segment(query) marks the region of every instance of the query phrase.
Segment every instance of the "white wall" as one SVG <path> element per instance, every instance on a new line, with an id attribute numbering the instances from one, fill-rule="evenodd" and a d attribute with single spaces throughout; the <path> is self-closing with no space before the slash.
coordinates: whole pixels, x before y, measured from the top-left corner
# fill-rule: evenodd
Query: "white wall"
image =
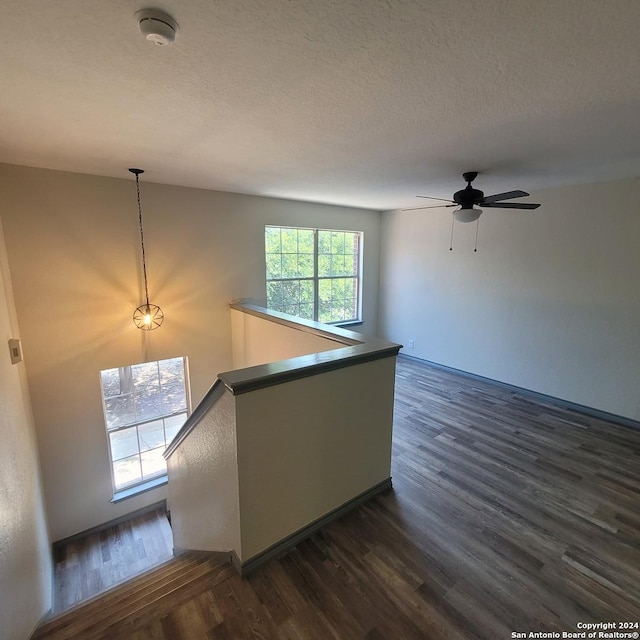
<path id="1" fill-rule="evenodd" d="M 240 557 L 241 548 L 236 430 L 235 399 L 227 390 L 181 443 L 168 460 L 169 484 L 169 503 L 172 513 L 172 525 L 174 549 L 183 550 L 219 551 L 226 552 L 234 549 Z"/>
<path id="2" fill-rule="evenodd" d="M 40 619 L 51 606 L 51 580 L 52 564 L 45 518 L 37 444 L 30 407 L 24 363 L 11 364 L 7 341 L 11 338 L 20 338 L 16 318 L 3 234 L 0 227 L 0 377 L 0 622 L 1 636 L 7 640 L 25 640 L 31 633 Z"/>
<path id="3" fill-rule="evenodd" d="M 245 561 L 390 477 L 395 367 L 395 356 L 340 369 L 243 394 L 236 396 L 236 409 L 242 550 L 241 560 Z"/>
<path id="4" fill-rule="evenodd" d="M 297 330 L 232 308 L 231 313 L 232 339 L 232 360 L 234 369 L 239 369 L 296 357 L 344 347 L 344 344 L 309 332 Z"/>
<path id="5" fill-rule="evenodd" d="M 456 225 L 453 252 L 449 252 L 450 214 L 446 209 L 383 213 L 382 230 L 380 331 L 388 339 L 403 343 L 408 354 L 640 421 L 640 281 L 640 179 L 537 191 L 530 200 L 543 203 L 541 208 L 532 212 L 485 210 L 480 221 L 478 253 L 472 253 L 476 224 Z M 412 338 L 416 342 L 413 350 L 406 348 Z"/>
<path id="6" fill-rule="evenodd" d="M 51 535 L 54 541 L 120 516 L 166 496 L 164 487 L 115 505 L 110 503 L 112 492 L 98 378 L 99 370 L 125 364 L 183 355 L 188 356 L 194 405 L 204 395 L 218 372 L 232 369 L 229 300 L 242 297 L 265 298 L 264 224 L 335 227 L 364 231 L 364 332 L 376 334 L 380 216 L 377 212 L 153 184 L 152 166 L 142 177 L 141 187 L 151 302 L 161 305 L 167 317 L 162 328 L 148 335 L 136 329 L 131 320 L 132 310 L 142 302 L 139 280 L 140 264 L 135 185 L 124 165 L 122 180 L 4 165 L 0 165 L 0 179 L 8 254 L 14 282 L 17 311 L 22 332 L 37 433 L 42 455 L 42 470 Z"/>

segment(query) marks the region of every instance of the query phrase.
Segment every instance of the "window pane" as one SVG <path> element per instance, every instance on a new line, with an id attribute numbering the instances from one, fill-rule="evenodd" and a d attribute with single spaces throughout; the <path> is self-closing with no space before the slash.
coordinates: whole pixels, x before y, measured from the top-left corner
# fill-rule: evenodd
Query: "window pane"
<path id="1" fill-rule="evenodd" d="M 131 365 L 131 369 L 133 378 L 134 388 L 138 388 L 145 385 L 152 384 L 150 385 L 157 384 L 158 380 L 158 363 L 154 361 L 155 362 L 148 362 L 135 365 Z"/>
<path id="2" fill-rule="evenodd" d="M 299 229 L 298 232 L 298 253 L 304 253 L 313 255 L 314 251 L 314 231 L 311 229 Z"/>
<path id="3" fill-rule="evenodd" d="M 154 388 L 142 388 L 138 390 L 135 397 L 136 419 L 139 422 L 149 420 L 161 416 L 163 412 L 162 405 L 162 395 L 159 387 Z"/>
<path id="4" fill-rule="evenodd" d="M 331 234 L 331 254 L 344 254 L 345 244 L 345 236 L 344 232 L 333 231 Z"/>
<path id="5" fill-rule="evenodd" d="M 344 308 L 341 303 L 343 301 L 334 301 L 332 308 L 332 314 L 331 321 L 333 322 L 340 321 L 345 319 L 344 312 Z"/>
<path id="6" fill-rule="evenodd" d="M 312 281 L 300 281 L 300 285 L 299 296 L 300 301 L 306 303 L 313 303 L 314 297 L 314 287 Z"/>
<path id="7" fill-rule="evenodd" d="M 314 320 L 314 303 L 301 303 L 299 306 L 299 317 L 310 320 Z"/>
<path id="8" fill-rule="evenodd" d="M 357 299 L 353 298 L 345 300 L 345 320 L 353 320 L 357 318 Z"/>
<path id="9" fill-rule="evenodd" d="M 318 230 L 318 254 L 331 254 L 331 232 L 324 230 Z"/>
<path id="10" fill-rule="evenodd" d="M 117 396 L 110 398 L 104 399 L 104 406 L 107 429 L 110 429 L 135 423 L 135 406 L 133 393 L 122 396 Z"/>
<path id="11" fill-rule="evenodd" d="M 161 384 L 164 385 L 171 382 L 184 382 L 184 360 L 181 356 L 180 358 L 175 358 L 158 361 L 158 368 Z"/>
<path id="12" fill-rule="evenodd" d="M 283 302 L 283 294 L 282 283 L 278 282 L 267 282 L 267 307 L 271 309 L 280 310 L 281 306 Z"/>
<path id="13" fill-rule="evenodd" d="M 331 284 L 332 300 L 344 299 L 345 295 L 345 279 L 332 279 Z"/>
<path id="14" fill-rule="evenodd" d="M 335 322 L 353 320 L 357 319 L 358 304 L 357 303 L 357 278 L 335 278 L 331 279 L 324 279 L 319 281 L 320 312 L 318 319 L 322 322 Z"/>
<path id="15" fill-rule="evenodd" d="M 298 248 L 297 239 L 298 236 L 297 229 L 291 228 L 281 228 L 281 251 L 283 254 L 292 253 L 297 253 Z"/>
<path id="16" fill-rule="evenodd" d="M 328 255 L 318 255 L 318 276 L 322 277 L 331 276 L 331 257 Z"/>
<path id="17" fill-rule="evenodd" d="M 118 369 L 109 369 L 101 372 L 101 379 L 103 391 L 103 396 L 106 398 L 118 395 L 121 393 L 120 386 L 120 382 L 118 373 Z"/>
<path id="18" fill-rule="evenodd" d="M 281 249 L 280 234 L 280 228 L 266 227 L 265 232 L 265 247 L 266 253 L 280 253 Z"/>
<path id="19" fill-rule="evenodd" d="M 318 284 L 319 298 L 321 302 L 327 302 L 331 300 L 331 280 L 325 279 L 321 279 Z"/>
<path id="20" fill-rule="evenodd" d="M 159 378 L 158 366 L 157 362 L 153 362 L 131 366 L 132 371 L 135 395 L 136 417 L 137 421 L 145 421 L 162 415 L 162 397 Z"/>
<path id="21" fill-rule="evenodd" d="M 282 273 L 281 254 L 272 254 L 274 255 L 266 254 L 266 275 L 267 279 L 276 279 L 282 277 Z"/>
<path id="22" fill-rule="evenodd" d="M 166 462 L 163 456 L 163 454 L 165 447 L 163 446 L 155 449 L 141 453 L 142 474 L 145 479 L 153 476 L 160 475 L 166 472 Z"/>
<path id="23" fill-rule="evenodd" d="M 165 445 L 164 425 L 163 420 L 158 420 L 143 425 L 139 425 L 138 430 L 139 443 L 141 452 Z"/>
<path id="24" fill-rule="evenodd" d="M 343 255 L 335 255 L 337 256 L 332 256 L 331 261 L 331 275 L 336 276 L 345 275 L 345 261 Z"/>
<path id="25" fill-rule="evenodd" d="M 313 277 L 314 273 L 314 262 L 313 255 L 305 254 L 298 254 L 298 275 L 301 277 Z"/>
<path id="26" fill-rule="evenodd" d="M 113 462 L 114 480 L 115 488 L 118 489 L 130 484 L 140 481 L 142 478 L 139 455 L 135 455 L 124 459 Z"/>
<path id="27" fill-rule="evenodd" d="M 173 439 L 177 434 L 180 429 L 183 425 L 187 417 L 186 412 L 172 417 L 164 419 L 165 424 L 166 444 L 168 445 Z"/>
<path id="28" fill-rule="evenodd" d="M 282 254 L 282 278 L 292 278 L 298 276 L 298 259 L 297 254 Z"/>
<path id="29" fill-rule="evenodd" d="M 318 320 L 321 322 L 331 322 L 331 303 L 329 302 L 321 301 L 319 304 L 319 309 Z"/>
<path id="30" fill-rule="evenodd" d="M 163 386 L 162 393 L 162 415 L 173 413 L 187 409 L 184 381 Z"/>
<path id="31" fill-rule="evenodd" d="M 133 427 L 109 433 L 111 448 L 112 459 L 115 460 L 121 459 L 138 453 L 138 442 L 137 427 L 133 425 Z"/>
<path id="32" fill-rule="evenodd" d="M 283 283 L 283 303 L 284 307 L 294 305 L 298 303 L 300 299 L 300 282 L 296 280 L 292 281 L 286 282 Z"/>

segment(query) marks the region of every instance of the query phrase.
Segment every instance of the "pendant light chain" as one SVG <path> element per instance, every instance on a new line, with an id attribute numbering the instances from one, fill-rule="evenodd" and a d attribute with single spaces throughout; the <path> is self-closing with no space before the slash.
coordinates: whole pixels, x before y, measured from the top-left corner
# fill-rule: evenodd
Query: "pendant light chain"
<path id="1" fill-rule="evenodd" d="M 145 172 L 141 169 L 131 168 L 128 170 L 136 176 L 136 188 L 139 219 L 139 225 L 142 254 L 143 277 L 144 281 L 145 304 L 141 305 L 134 311 L 133 320 L 137 328 L 146 331 L 150 331 L 159 327 L 162 323 L 164 319 L 164 314 L 162 310 L 159 306 L 150 303 L 149 298 L 145 248 L 141 199 L 139 181 L 139 175 Z"/>
<path id="2" fill-rule="evenodd" d="M 149 307 L 149 301 L 147 277 L 146 262 L 144 241 L 143 226 L 142 211 L 139 182 L 139 173 L 136 173 L 136 180 L 137 200 L 139 215 L 139 223 L 142 255 L 143 273 L 145 292 L 146 305 Z"/>

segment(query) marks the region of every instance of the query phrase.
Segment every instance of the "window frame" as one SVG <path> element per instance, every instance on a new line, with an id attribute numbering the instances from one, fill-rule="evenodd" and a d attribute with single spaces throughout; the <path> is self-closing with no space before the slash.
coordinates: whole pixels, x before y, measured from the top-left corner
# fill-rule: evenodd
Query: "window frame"
<path id="1" fill-rule="evenodd" d="M 306 227 L 286 225 L 265 224 L 263 243 L 265 256 L 265 289 L 266 293 L 265 306 L 276 311 L 281 311 L 268 306 L 268 286 L 270 282 L 296 282 L 309 281 L 313 283 L 313 321 L 333 326 L 345 326 L 362 324 L 363 292 L 363 276 L 364 232 L 359 230 L 321 228 L 323 227 Z M 313 276 L 305 276 L 281 278 L 268 278 L 267 258 L 268 254 L 266 245 L 267 229 L 285 229 L 309 231 L 313 232 L 314 245 L 313 258 Z M 333 232 L 355 234 L 358 239 L 358 245 L 355 275 L 319 276 L 319 236 L 320 232 Z M 356 282 L 356 318 L 324 322 L 320 320 L 320 281 L 352 279 Z M 297 317 L 304 317 L 293 314 L 288 314 Z"/>
<path id="2" fill-rule="evenodd" d="M 187 356 L 176 356 L 161 359 L 110 367 L 99 372 L 99 379 L 103 417 L 106 438 L 113 495 L 113 502 L 133 496 L 166 483 L 167 479 L 166 464 L 164 470 L 153 475 L 143 476 L 141 467 L 141 474 L 140 479 L 125 484 L 121 486 L 116 486 L 114 463 L 123 458 L 114 461 L 112 444 L 110 434 L 136 427 L 137 453 L 139 460 L 141 466 L 142 464 L 141 456 L 146 452 L 141 450 L 139 428 L 147 424 L 186 414 L 185 421 L 192 412 L 188 360 Z M 102 376 L 103 372 L 116 369 L 131 369 L 137 366 L 153 364 L 159 365 L 163 362 L 182 359 L 185 402 L 185 408 L 167 413 L 163 413 L 150 418 L 132 421 L 110 428 L 108 426 L 106 400 L 119 396 L 106 396 Z M 163 422 L 165 450 L 172 440 L 167 441 L 166 426 Z M 159 447 L 153 447 L 150 451 Z"/>

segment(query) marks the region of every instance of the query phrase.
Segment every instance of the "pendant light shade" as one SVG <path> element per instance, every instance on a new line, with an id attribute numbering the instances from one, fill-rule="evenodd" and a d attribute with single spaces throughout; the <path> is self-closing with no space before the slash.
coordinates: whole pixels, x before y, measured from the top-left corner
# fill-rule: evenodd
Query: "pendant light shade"
<path id="1" fill-rule="evenodd" d="M 158 328 L 162 323 L 164 319 L 164 314 L 159 306 L 145 303 L 137 308 L 134 312 L 133 316 L 133 320 L 137 328 L 148 331 Z"/>
<path id="2" fill-rule="evenodd" d="M 145 303 L 136 308 L 133 314 L 133 321 L 137 328 L 146 331 L 150 331 L 160 327 L 164 319 L 164 314 L 159 306 L 149 303 L 146 262 L 141 202 L 139 183 L 139 175 L 144 173 L 144 169 L 130 168 L 129 171 L 134 174 L 135 173 L 140 235 L 145 295 Z"/>

